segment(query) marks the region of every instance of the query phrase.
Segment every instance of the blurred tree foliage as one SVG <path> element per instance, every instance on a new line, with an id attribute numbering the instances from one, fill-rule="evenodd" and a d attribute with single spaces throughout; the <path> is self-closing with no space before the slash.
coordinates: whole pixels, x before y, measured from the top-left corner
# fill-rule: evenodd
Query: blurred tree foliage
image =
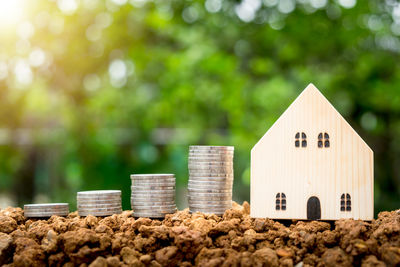
<path id="1" fill-rule="evenodd" d="M 176 173 L 179 188 L 177 197 L 183 208 L 187 178 L 187 149 L 190 144 L 235 145 L 235 172 L 234 199 L 238 201 L 249 200 L 249 179 L 250 149 L 309 82 L 314 82 L 375 151 L 375 212 L 400 208 L 400 5 L 398 1 L 314 0 L 254 0 L 232 1 L 225 0 L 187 1 L 65 0 L 49 1 L 24 2 L 25 16 L 13 26 L 3 27 L 0 37 L 0 193 L 13 198 L 19 205 L 49 196 L 50 200 L 75 202 L 75 191 L 89 189 L 123 189 L 124 208 L 129 208 L 130 173 Z"/>

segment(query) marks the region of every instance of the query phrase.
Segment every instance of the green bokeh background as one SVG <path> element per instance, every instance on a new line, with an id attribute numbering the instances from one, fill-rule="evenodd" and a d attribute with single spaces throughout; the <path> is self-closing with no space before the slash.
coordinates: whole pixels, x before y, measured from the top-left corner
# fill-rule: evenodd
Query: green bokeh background
<path id="1" fill-rule="evenodd" d="M 186 207 L 187 161 L 188 145 L 198 144 L 235 146 L 235 163 L 234 201 L 249 200 L 250 149 L 297 96 L 310 82 L 314 83 L 356 130 L 375 152 L 375 212 L 400 208 L 400 7 L 399 1 L 311 0 L 256 0 L 234 1 L 223 0 L 191 1 L 64 0 L 52 1 L 25 1 L 25 18 L 0 32 L 0 202 L 2 206 L 44 201 L 69 202 L 74 210 L 76 191 L 96 189 L 121 189 L 123 193 L 123 208 L 130 209 L 130 173 L 175 173 L 177 178 L 177 197 L 179 208 Z"/>

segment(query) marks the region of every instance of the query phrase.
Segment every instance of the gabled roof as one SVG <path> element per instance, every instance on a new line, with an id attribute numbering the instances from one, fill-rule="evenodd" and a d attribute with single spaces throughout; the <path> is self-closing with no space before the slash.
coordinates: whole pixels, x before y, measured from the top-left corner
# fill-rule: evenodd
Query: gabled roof
<path id="1" fill-rule="evenodd" d="M 310 98 L 315 98 L 323 105 L 332 111 L 336 115 L 338 119 L 343 121 L 346 127 L 348 127 L 357 138 L 359 138 L 364 145 L 372 152 L 372 150 L 358 134 L 343 117 L 335 108 L 325 97 L 311 82 L 285 111 L 278 119 L 269 129 L 259 141 L 257 142 L 253 148 L 254 149 L 261 143 L 263 139 L 267 138 L 270 132 L 274 129 L 279 126 L 280 122 L 286 117 L 285 115 L 291 112 L 295 109 L 302 107 L 304 103 L 308 103 Z M 308 107 L 303 107 L 306 108 Z"/>

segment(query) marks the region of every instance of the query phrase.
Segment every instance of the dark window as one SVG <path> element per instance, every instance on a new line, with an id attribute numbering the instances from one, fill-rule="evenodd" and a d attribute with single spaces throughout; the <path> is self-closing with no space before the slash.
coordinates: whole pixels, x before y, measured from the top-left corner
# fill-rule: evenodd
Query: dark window
<path id="1" fill-rule="evenodd" d="M 301 139 L 300 136 L 300 132 L 297 132 L 295 136 L 295 147 L 300 147 L 300 143 L 301 143 L 301 147 L 307 147 L 307 137 L 305 133 L 303 132 L 301 132 Z"/>
<path id="2" fill-rule="evenodd" d="M 276 210 L 286 210 L 286 195 L 283 193 L 277 193 L 276 198 Z"/>
<path id="3" fill-rule="evenodd" d="M 318 148 L 323 148 L 323 147 L 327 148 L 331 147 L 330 146 L 329 134 L 325 132 L 323 135 L 323 133 L 319 133 L 318 138 Z"/>
<path id="4" fill-rule="evenodd" d="M 279 192 L 276 196 L 276 210 L 280 210 L 281 202 L 280 197 L 281 199 L 280 194 Z"/>
<path id="5" fill-rule="evenodd" d="M 346 193 L 347 194 L 343 194 L 341 195 L 340 204 L 340 210 L 343 211 L 351 211 L 351 198 L 350 194 Z"/>

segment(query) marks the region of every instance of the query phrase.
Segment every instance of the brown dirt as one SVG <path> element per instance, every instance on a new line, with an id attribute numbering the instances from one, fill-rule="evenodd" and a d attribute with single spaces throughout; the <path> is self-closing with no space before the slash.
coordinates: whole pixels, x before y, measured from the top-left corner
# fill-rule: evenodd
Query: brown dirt
<path id="1" fill-rule="evenodd" d="M 121 214 L 103 218 L 90 217 L 80 218 L 75 211 L 66 218 L 54 216 L 47 220 L 25 220 L 21 208 L 10 208 L 0 211 L 0 264 L 8 264 L 12 266 L 99 266 L 189 266 L 193 265 L 208 266 L 362 266 L 400 266 L 400 211 L 381 212 L 376 220 L 367 222 L 349 219 L 336 221 L 332 224 L 319 221 L 292 221 L 286 226 L 279 222 L 268 219 L 253 219 L 249 217 L 249 204 L 246 202 L 241 205 L 236 204 L 221 217 L 197 213 L 191 215 L 187 209 L 168 216 L 162 221 L 145 218 L 136 219 L 131 216 L 131 211 L 126 211 Z"/>

